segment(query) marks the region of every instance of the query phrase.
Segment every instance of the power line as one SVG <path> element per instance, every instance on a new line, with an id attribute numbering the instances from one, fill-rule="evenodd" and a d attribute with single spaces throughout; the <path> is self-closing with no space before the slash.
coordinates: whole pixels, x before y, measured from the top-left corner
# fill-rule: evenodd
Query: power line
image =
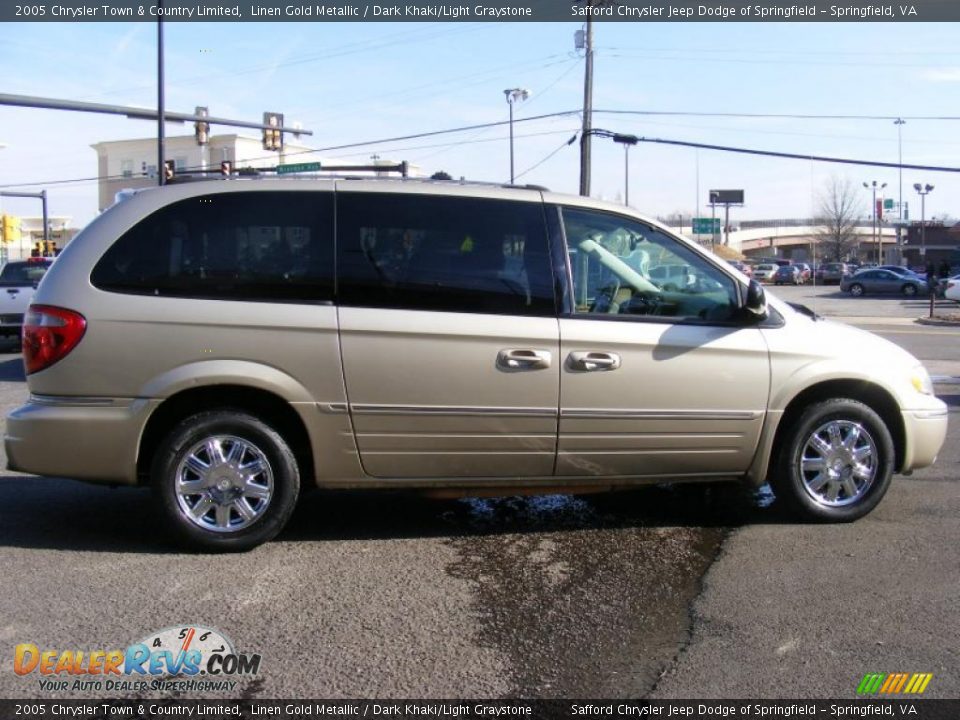
<path id="1" fill-rule="evenodd" d="M 515 176 L 515 180 L 524 176 L 549 160 L 564 148 L 570 146 L 576 141 L 578 134 L 574 132 L 573 136 L 532 166 Z"/>
<path id="2" fill-rule="evenodd" d="M 638 141 L 643 142 L 689 147 L 762 156 L 887 168 L 898 168 L 936 172 L 960 172 L 960 168 L 940 166 L 905 164 L 795 153 L 780 152 L 667 139 L 638 137 Z M 383 139 L 338 145 L 289 153 L 284 156 L 288 157 L 396 142 L 506 125 L 510 122 L 506 120 L 412 134 Z M 0 188 L 26 187 L 100 180 L 99 176 L 67 180 L 58 180 L 0 185 Z M 677 113 L 657 111 L 622 111 L 601 110 L 593 112 L 610 114 L 657 115 L 711 115 L 711 113 Z M 580 111 L 573 110 L 543 114 L 517 119 L 513 122 L 525 122 L 578 115 Z M 245 162 L 268 160 L 275 156 L 267 156 L 259 158 L 248 158 Z M 774 115 L 738 114 L 742 116 L 765 117 L 783 117 Z M 104 179 L 114 179 L 121 176 L 112 176 Z M 888 119 L 872 117 L 860 119 Z M 960 119 L 956 118 L 938 118 L 943 119 Z"/>
<path id="3" fill-rule="evenodd" d="M 939 172 L 953 172 L 960 173 L 960 167 L 930 166 L 862 160 L 824 156 L 751 149 L 667 139 L 638 137 L 638 142 L 642 142 L 689 147 L 744 154 L 810 161 L 815 161 L 897 169 L 898 168 Z"/>
<path id="4" fill-rule="evenodd" d="M 621 110 L 594 110 L 594 113 L 620 115 L 659 116 L 716 117 L 765 119 L 831 120 L 867 120 L 890 121 L 898 119 L 918 121 L 924 120 L 931 121 L 953 121 L 960 120 L 960 116 L 918 116 L 896 115 L 816 114 L 720 112 L 676 111 Z"/>

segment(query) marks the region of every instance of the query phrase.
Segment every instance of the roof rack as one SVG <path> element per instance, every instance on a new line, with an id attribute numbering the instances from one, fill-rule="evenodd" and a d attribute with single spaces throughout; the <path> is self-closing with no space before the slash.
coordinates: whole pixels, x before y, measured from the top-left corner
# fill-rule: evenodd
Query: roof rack
<path id="1" fill-rule="evenodd" d="M 468 180 L 463 177 L 456 179 L 449 177 L 424 177 L 410 178 L 408 161 L 392 164 L 360 165 L 328 165 L 317 162 L 283 164 L 270 167 L 234 167 L 231 161 L 223 161 L 218 169 L 196 169 L 176 174 L 167 180 L 167 184 L 178 184 L 208 180 L 234 178 L 280 177 L 319 177 L 314 175 L 305 176 L 305 173 L 324 172 L 323 179 L 335 178 L 353 180 L 396 180 L 397 178 L 382 177 L 381 173 L 399 173 L 400 179 L 427 183 L 469 185 L 549 192 L 549 187 L 532 184 L 515 184 L 496 182 Z M 372 176 L 350 175 L 351 172 L 372 172 L 378 175 Z"/>

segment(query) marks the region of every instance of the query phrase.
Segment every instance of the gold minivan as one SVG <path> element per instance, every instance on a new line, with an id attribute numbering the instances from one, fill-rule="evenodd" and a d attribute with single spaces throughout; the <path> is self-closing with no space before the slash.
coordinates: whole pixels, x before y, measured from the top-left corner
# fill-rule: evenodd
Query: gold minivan
<path id="1" fill-rule="evenodd" d="M 538 189 L 413 180 L 251 178 L 179 184 L 136 192 L 98 217 L 72 241 L 42 281 L 24 323 L 24 355 L 31 398 L 7 418 L 6 448 L 10 469 L 118 485 L 151 484 L 172 532 L 196 549 L 242 551 L 270 539 L 285 526 L 301 488 L 418 488 L 468 493 L 566 487 L 580 491 L 669 481 L 740 480 L 757 486 L 771 481 L 778 498 L 803 518 L 847 522 L 868 513 L 883 498 L 892 476 L 932 464 L 945 438 L 947 412 L 919 361 L 883 339 L 784 304 L 708 252 L 627 208 Z M 684 267 L 684 273 L 658 273 L 662 267 Z"/>

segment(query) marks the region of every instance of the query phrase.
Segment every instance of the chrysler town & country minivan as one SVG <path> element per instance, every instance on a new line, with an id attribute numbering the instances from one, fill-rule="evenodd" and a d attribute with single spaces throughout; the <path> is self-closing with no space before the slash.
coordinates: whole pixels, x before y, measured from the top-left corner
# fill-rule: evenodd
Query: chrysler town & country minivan
<path id="1" fill-rule="evenodd" d="M 899 347 L 868 333 L 820 318 L 770 297 L 725 262 L 628 208 L 537 189 L 412 180 L 256 178 L 179 184 L 137 192 L 100 215 L 71 242 L 43 280 L 25 320 L 24 351 L 30 398 L 7 419 L 6 449 L 10 469 L 116 485 L 152 484 L 166 522 L 178 538 L 199 549 L 244 550 L 270 539 L 285 526 L 301 488 L 414 488 L 482 493 L 561 488 L 596 489 L 672 481 L 737 480 L 758 486 L 771 481 L 778 498 L 804 519 L 851 521 L 875 508 L 895 475 L 932 464 L 945 438 L 947 413 L 922 365 Z M 667 283 L 647 271 L 660 266 L 685 268 L 685 283 Z"/>

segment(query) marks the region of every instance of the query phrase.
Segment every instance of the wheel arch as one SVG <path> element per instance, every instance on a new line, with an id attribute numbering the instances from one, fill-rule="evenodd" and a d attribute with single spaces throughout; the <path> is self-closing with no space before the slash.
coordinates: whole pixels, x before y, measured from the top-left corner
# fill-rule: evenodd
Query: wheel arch
<path id="1" fill-rule="evenodd" d="M 895 454 L 894 471 L 898 472 L 903 465 L 906 449 L 906 433 L 899 405 L 893 395 L 877 384 L 867 381 L 855 379 L 831 379 L 810 386 L 797 393 L 786 406 L 780 418 L 766 463 L 767 474 L 775 467 L 775 462 L 786 439 L 786 434 L 806 408 L 815 403 L 829 399 L 844 398 L 861 402 L 879 415 L 888 429 L 893 440 Z"/>
<path id="2" fill-rule="evenodd" d="M 179 422 L 196 413 L 217 409 L 230 409 L 247 412 L 274 428 L 290 446 L 299 466 L 301 478 L 315 478 L 314 461 L 309 434 L 304 421 L 289 402 L 275 393 L 257 387 L 234 384 L 216 384 L 182 390 L 165 399 L 151 414 L 146 423 L 139 442 L 136 462 L 138 484 L 146 484 L 149 480 L 150 468 L 155 453 L 163 439 Z"/>

